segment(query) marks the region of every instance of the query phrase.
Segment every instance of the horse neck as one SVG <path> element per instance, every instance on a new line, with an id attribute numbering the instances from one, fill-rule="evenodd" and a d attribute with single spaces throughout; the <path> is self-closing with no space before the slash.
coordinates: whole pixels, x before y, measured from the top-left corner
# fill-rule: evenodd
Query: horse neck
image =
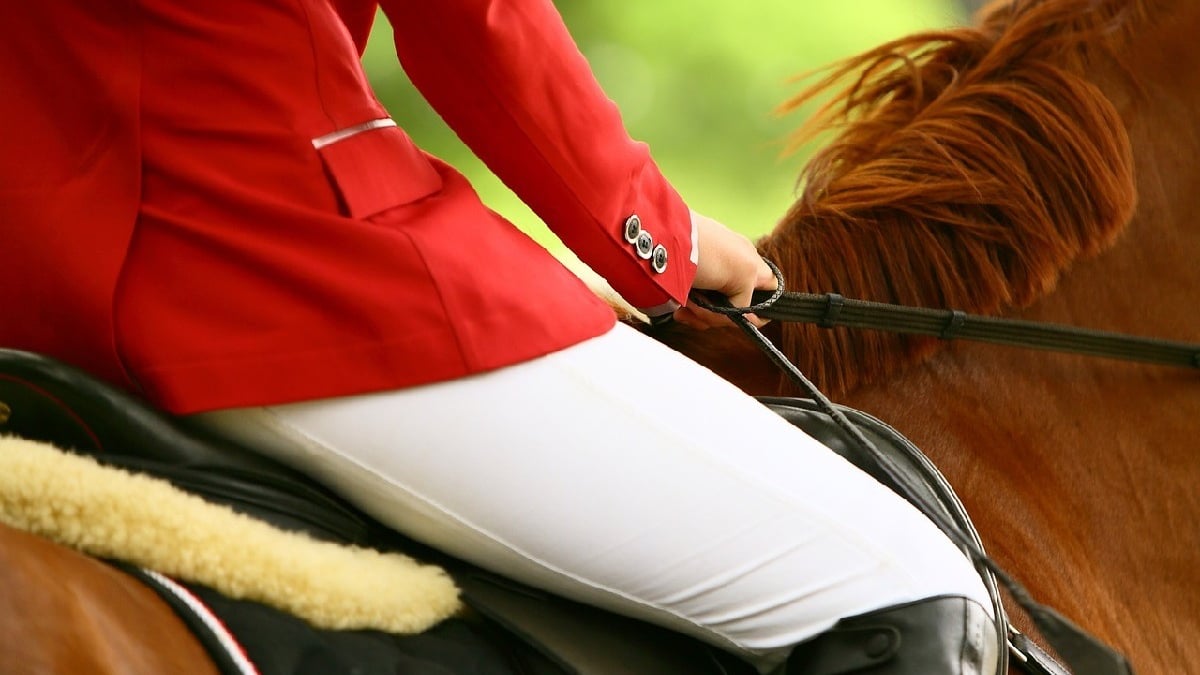
<path id="1" fill-rule="evenodd" d="M 1200 627 L 1200 598 L 1177 590 L 1195 585 L 1200 509 L 1194 486 L 1200 479 L 1193 436 L 1200 402 L 1200 386 L 1195 371 L 957 342 L 931 356 L 925 364 L 846 394 L 843 401 L 894 423 L 932 457 L 963 495 L 991 550 L 1042 601 L 1056 607 L 1131 657 L 1138 673 L 1172 673 L 1200 658 L 1200 648 L 1191 638 Z M 1123 67 L 1100 63 L 1089 75 L 1116 105 L 1129 132 L 1138 197 L 1135 215 L 1107 249 L 1064 268 L 1054 289 L 1010 315 L 1193 342 L 1200 339 L 1200 317 L 1190 309 L 1200 284 L 1200 228 L 1194 219 L 1200 204 L 1200 171 L 1193 160 L 1200 151 L 1200 70 L 1193 36 L 1200 30 L 1200 4 L 1190 3 L 1136 37 L 1126 49 Z M 1156 570 L 1152 577 L 1141 576 L 1140 570 Z"/>
<path id="2" fill-rule="evenodd" d="M 1048 99 L 1030 102 L 1029 117 L 1050 106 L 1067 118 L 1082 118 L 1077 139 L 1041 132 L 1042 157 L 1023 149 L 1013 165 L 1031 167 L 1029 176 L 1012 176 L 1006 169 L 972 176 L 976 183 L 954 188 L 957 168 L 936 177 L 958 193 L 927 192 L 908 204 L 904 173 L 883 176 L 901 189 L 852 213 L 843 208 L 844 201 L 822 211 L 822 196 L 808 193 L 759 247 L 780 264 L 792 289 L 905 304 L 958 309 L 992 315 L 1014 315 L 1187 340 L 1198 334 L 1187 313 L 1155 308 L 1150 298 L 1182 302 L 1197 279 L 1195 228 L 1185 226 L 1197 198 L 1191 159 L 1200 145 L 1190 115 L 1200 101 L 1200 70 L 1178 66 L 1190 63 L 1190 42 L 1200 18 L 1196 3 L 1172 0 L 1136 5 L 1145 16 L 1119 47 L 1093 52 L 1079 91 L 1060 93 L 1057 79 L 1040 83 Z M 945 347 L 933 340 L 791 325 L 768 329 L 793 360 L 835 398 L 884 381 L 938 353 Z M 676 327 L 663 339 L 753 393 L 789 393 L 778 374 L 736 331 L 711 331 L 703 336 Z M 973 138 L 959 139 L 961 165 L 976 161 L 990 140 L 998 166 L 1011 146 L 1030 147 L 1024 134 L 994 142 L 992 129 L 981 124 Z M 980 249 L 969 219 L 994 217 L 994 224 L 1023 231 L 1002 249 Z M 908 174 L 940 170 L 942 146 L 932 155 L 919 146 L 889 148 Z M 944 123 L 923 131 L 958 133 L 960 108 L 980 116 L 969 98 L 958 108 L 943 109 Z M 994 81 L 985 72 L 983 85 L 1002 84 L 1021 63 L 994 68 L 1003 48 L 996 48 L 981 62 L 993 61 Z M 953 227 L 931 228 L 920 239 L 899 240 L 928 214 L 930 221 L 945 220 Z M 862 148 L 899 135 L 873 120 Z M 854 194 L 876 194 L 870 173 L 863 179 L 848 178 Z M 977 58 L 978 38 L 951 36 L 968 58 Z M 981 184 L 986 192 L 965 217 L 959 206 Z M 817 167 L 835 174 L 850 161 L 844 153 Z M 1009 205 L 1009 195 L 1025 195 L 1037 189 L 1043 192 L 1027 204 Z M 1094 106 L 1093 84 L 1103 90 L 1112 105 Z M 936 88 L 938 68 L 932 67 L 926 90 Z M 1044 61 L 1026 69 L 1033 73 L 1046 72 Z M 1108 131 L 1122 127 L 1129 132 L 1125 139 Z M 1135 182 L 1141 201 L 1133 211 Z M 903 82 L 889 90 L 906 94 Z M 1023 49 L 1008 50 L 1027 60 Z M 998 268 L 983 276 L 982 267 Z"/>
<path id="3" fill-rule="evenodd" d="M 1094 66 L 1090 75 L 1117 108 L 1130 136 L 1138 201 L 1132 219 L 1109 247 L 1066 268 L 1054 289 L 1021 313 L 1029 318 L 1083 324 L 1098 328 L 1184 341 L 1200 339 L 1200 313 L 1179 310 L 1190 305 L 1200 284 L 1200 210 L 1200 170 L 1196 160 L 1200 155 L 1200 71 L 1194 37 L 1200 29 L 1200 4 L 1189 2 L 1173 7 L 1167 20 L 1153 21 L 1131 41 L 1123 52 L 1121 65 L 1105 61 Z"/>
<path id="4" fill-rule="evenodd" d="M 809 188 L 777 229 L 759 244 L 799 289 L 911 305 L 961 309 L 981 314 L 1018 316 L 1184 340 L 1200 334 L 1187 315 L 1167 310 L 1155 313 L 1146 300 L 1169 292 L 1182 302 L 1198 276 L 1196 229 L 1185 219 L 1196 204 L 1194 157 L 1200 145 L 1192 114 L 1200 100 L 1200 75 L 1191 67 L 1191 38 L 1200 21 L 1196 3 L 1137 3 L 1142 16 L 1121 42 L 1087 42 L 1087 52 L 1028 54 L 1017 38 L 997 42 L 987 57 L 955 67 L 978 69 L 964 77 L 959 91 L 921 109 L 920 117 L 905 112 L 912 87 L 906 76 L 868 80 L 859 88 L 877 88 L 903 104 L 867 102 L 871 116 L 859 132 L 846 133 L 809 167 Z M 884 381 L 942 351 L 945 343 L 859 331 L 826 331 L 806 325 L 777 328 L 787 354 L 836 397 Z M 952 36 L 939 54 L 921 66 L 930 73 L 979 47 L 969 36 Z M 1005 91 L 1006 107 L 994 108 L 991 97 L 1011 80 L 1024 84 Z M 849 162 L 870 150 L 883 158 L 867 155 L 860 169 Z M 1007 116 L 1024 122 L 1008 126 L 992 123 Z M 916 142 L 891 141 L 905 135 Z"/>

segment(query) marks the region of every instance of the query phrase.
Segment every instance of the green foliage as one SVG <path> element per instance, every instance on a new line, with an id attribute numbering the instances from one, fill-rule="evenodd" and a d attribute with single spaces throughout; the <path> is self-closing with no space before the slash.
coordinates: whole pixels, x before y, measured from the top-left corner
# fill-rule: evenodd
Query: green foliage
<path id="1" fill-rule="evenodd" d="M 790 203 L 803 157 L 781 157 L 783 141 L 801 119 L 773 115 L 774 109 L 798 90 L 792 78 L 904 33 L 962 22 L 961 6 L 952 0 L 856 0 L 852 2 L 799 2 L 783 0 L 648 0 L 638 3 L 609 0 L 561 1 L 558 8 L 608 94 L 617 102 L 633 137 L 648 142 L 657 161 L 691 206 L 753 237 L 768 232 Z M 418 144 L 456 166 L 471 179 L 487 203 L 556 252 L 562 252 L 555 238 L 454 136 L 420 98 L 397 65 L 386 20 L 379 18 L 366 57 L 367 69 L 382 101 Z"/>

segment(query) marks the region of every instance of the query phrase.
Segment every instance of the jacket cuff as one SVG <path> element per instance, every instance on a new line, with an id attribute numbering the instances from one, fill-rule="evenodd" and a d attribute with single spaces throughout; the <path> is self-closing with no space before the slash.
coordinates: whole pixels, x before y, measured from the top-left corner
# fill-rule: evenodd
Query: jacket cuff
<path id="1" fill-rule="evenodd" d="M 623 203 L 624 211 L 611 219 L 610 227 L 616 228 L 614 239 L 621 249 L 622 265 L 604 267 L 610 285 L 627 301 L 649 316 L 673 311 L 686 303 L 698 262 L 697 235 L 688 207 L 661 174 L 653 162 L 647 159 Z"/>

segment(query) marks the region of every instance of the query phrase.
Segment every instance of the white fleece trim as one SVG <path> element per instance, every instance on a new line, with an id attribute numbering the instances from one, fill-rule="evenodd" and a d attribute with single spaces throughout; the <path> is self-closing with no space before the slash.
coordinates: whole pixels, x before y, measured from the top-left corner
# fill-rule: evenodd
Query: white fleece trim
<path id="1" fill-rule="evenodd" d="M 458 589 L 442 569 L 399 555 L 317 541 L 302 534 L 287 532 L 181 491 L 165 481 L 101 465 L 90 458 L 63 452 L 47 444 L 0 436 L 0 522 L 99 557 L 115 558 L 177 578 L 209 586 L 232 598 L 258 601 L 292 613 L 318 627 L 330 629 L 375 629 L 395 633 L 418 633 L 459 611 Z"/>

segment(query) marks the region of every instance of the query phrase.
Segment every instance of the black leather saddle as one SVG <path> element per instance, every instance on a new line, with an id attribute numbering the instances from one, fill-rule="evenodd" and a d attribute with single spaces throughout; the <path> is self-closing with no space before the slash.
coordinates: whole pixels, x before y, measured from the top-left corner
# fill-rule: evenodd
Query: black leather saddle
<path id="1" fill-rule="evenodd" d="M 299 473 L 162 412 L 63 363 L 31 353 L 0 349 L 0 433 L 42 441 L 96 458 L 99 462 L 164 478 L 182 489 L 286 529 L 303 531 L 319 539 L 400 552 L 444 566 L 462 589 L 464 602 L 494 628 L 522 642 L 519 672 L 591 675 L 685 673 L 698 675 L 754 672 L 745 664 L 698 642 L 649 625 L 574 603 L 506 580 L 405 539 Z M 955 494 L 919 450 L 889 426 L 857 410 L 842 409 L 852 422 L 903 471 L 918 477 L 926 504 L 937 504 L 948 518 L 974 531 Z M 888 476 L 809 399 L 767 398 L 761 402 L 886 484 Z M 470 672 L 512 672 L 507 670 L 481 668 Z"/>

